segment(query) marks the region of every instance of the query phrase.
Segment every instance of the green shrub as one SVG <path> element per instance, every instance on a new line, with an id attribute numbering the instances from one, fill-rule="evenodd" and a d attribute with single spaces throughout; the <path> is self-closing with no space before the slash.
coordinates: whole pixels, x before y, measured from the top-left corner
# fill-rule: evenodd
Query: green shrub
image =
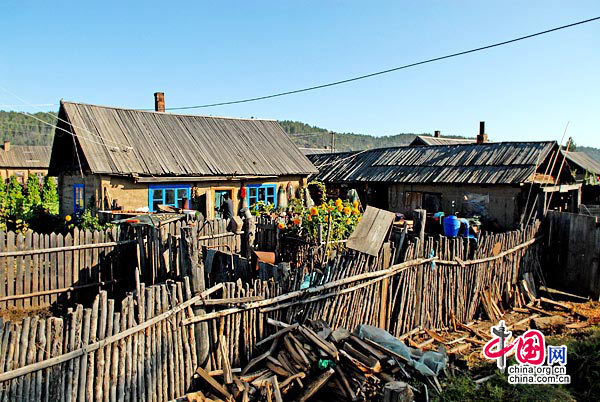
<path id="1" fill-rule="evenodd" d="M 51 215 L 59 215 L 59 200 L 56 183 L 53 177 L 46 176 L 44 180 L 42 196 L 42 208 L 47 211 Z"/>

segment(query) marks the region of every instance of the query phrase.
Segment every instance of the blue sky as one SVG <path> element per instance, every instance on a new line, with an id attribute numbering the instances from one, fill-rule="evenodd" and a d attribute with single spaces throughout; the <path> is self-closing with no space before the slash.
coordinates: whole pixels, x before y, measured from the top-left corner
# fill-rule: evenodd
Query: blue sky
<path id="1" fill-rule="evenodd" d="M 149 1 L 55 2 L 3 0 L 0 6 L 0 86 L 33 104 L 57 103 L 60 99 L 133 108 L 153 108 L 153 91 L 164 91 L 167 107 L 194 105 L 258 96 L 347 78 L 516 37 L 600 15 L 599 1 L 445 1 L 415 2 L 303 1 L 157 2 Z M 568 133 L 579 145 L 600 146 L 600 22 L 595 22 L 519 43 L 327 89 L 258 102 L 191 111 L 196 114 L 297 120 L 342 132 L 349 131 L 377 135 L 442 130 L 443 134 L 476 135 L 479 121 L 484 119 L 491 140 L 560 140 L 566 123 L 570 122 Z M 23 103 L 0 89 L 0 105 L 11 105 Z M 39 111 L 39 108 L 12 107 L 17 110 Z M 41 108 L 57 110 L 57 106 Z"/>

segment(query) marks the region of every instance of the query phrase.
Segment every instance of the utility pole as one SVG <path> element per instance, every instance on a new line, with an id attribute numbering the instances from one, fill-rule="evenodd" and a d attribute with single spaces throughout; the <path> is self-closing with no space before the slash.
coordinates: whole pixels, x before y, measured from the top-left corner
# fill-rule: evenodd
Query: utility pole
<path id="1" fill-rule="evenodd" d="M 335 132 L 332 131 L 330 132 L 331 136 L 331 153 L 335 153 Z"/>

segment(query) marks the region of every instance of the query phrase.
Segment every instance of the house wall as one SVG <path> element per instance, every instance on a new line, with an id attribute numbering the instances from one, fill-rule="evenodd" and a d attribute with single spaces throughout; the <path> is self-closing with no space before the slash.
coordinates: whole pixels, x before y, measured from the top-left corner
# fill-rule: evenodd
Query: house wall
<path id="1" fill-rule="evenodd" d="M 101 197 L 99 176 L 91 175 L 86 175 L 82 178 L 80 174 L 68 174 L 59 176 L 58 181 L 58 189 L 60 204 L 60 211 L 62 215 L 72 214 L 74 211 L 74 184 L 84 184 L 84 191 L 85 205 L 87 206 L 92 198 L 96 201 L 96 205 L 98 208 Z"/>
<path id="2" fill-rule="evenodd" d="M 19 168 L 15 168 L 5 167 L 0 169 L 0 177 L 6 181 L 11 175 L 16 175 L 20 183 L 22 184 L 26 183 L 28 175 L 31 173 L 43 176 L 47 175 L 48 169 L 39 169 Z"/>
<path id="3" fill-rule="evenodd" d="M 390 210 L 395 212 L 408 213 L 415 209 L 423 206 L 422 197 L 423 193 L 441 194 L 441 210 L 448 214 L 456 211 L 461 212 L 469 209 L 468 196 L 474 194 L 484 196 L 483 199 L 489 199 L 486 208 L 488 216 L 483 218 L 496 219 L 498 224 L 505 228 L 512 228 L 520 219 L 520 211 L 519 207 L 522 190 L 520 186 L 500 185 L 481 186 L 477 185 L 449 185 L 445 184 L 427 185 L 389 184 L 388 189 L 388 205 Z"/>
<path id="4" fill-rule="evenodd" d="M 296 189 L 302 183 L 306 186 L 306 176 L 283 176 L 275 179 L 255 180 L 237 180 L 192 182 L 148 183 L 135 182 L 132 178 L 108 176 L 87 176 L 84 182 L 80 176 L 62 176 L 60 187 L 61 205 L 61 213 L 66 214 L 73 212 L 74 201 L 73 184 L 78 183 L 84 183 L 86 204 L 93 195 L 97 201 L 97 207 L 101 209 L 108 209 L 109 205 L 104 202 L 106 193 L 111 200 L 116 200 L 117 204 L 127 211 L 141 210 L 149 207 L 149 187 L 154 184 L 176 185 L 183 184 L 191 186 L 197 196 L 206 195 L 206 211 L 201 211 L 207 218 L 212 219 L 215 215 L 214 210 L 215 190 L 232 190 L 234 207 L 237 211 L 241 208 L 240 191 L 241 187 L 253 184 L 274 184 L 287 186 L 288 181 Z"/>

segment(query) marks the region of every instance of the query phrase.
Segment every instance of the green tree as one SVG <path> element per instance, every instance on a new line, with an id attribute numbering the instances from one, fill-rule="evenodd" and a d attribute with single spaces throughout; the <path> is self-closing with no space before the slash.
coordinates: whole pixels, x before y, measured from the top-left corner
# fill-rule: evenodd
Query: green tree
<path id="1" fill-rule="evenodd" d="M 36 209 L 41 206 L 40 181 L 36 174 L 31 173 L 28 175 L 26 193 L 24 204 L 25 204 L 25 209 L 29 210 Z"/>
<path id="2" fill-rule="evenodd" d="M 0 178 L 0 211 L 4 211 L 6 204 L 7 197 L 5 180 L 2 178 Z"/>
<path id="3" fill-rule="evenodd" d="M 9 180 L 6 204 L 8 212 L 11 216 L 20 217 L 24 215 L 27 211 L 24 210 L 24 201 L 23 190 L 21 185 L 18 181 L 16 176 L 12 175 Z"/>
<path id="4" fill-rule="evenodd" d="M 56 183 L 53 177 L 46 176 L 44 180 L 43 190 L 42 197 L 42 206 L 44 210 L 48 211 L 49 214 L 54 215 L 59 215 L 59 201 Z"/>

